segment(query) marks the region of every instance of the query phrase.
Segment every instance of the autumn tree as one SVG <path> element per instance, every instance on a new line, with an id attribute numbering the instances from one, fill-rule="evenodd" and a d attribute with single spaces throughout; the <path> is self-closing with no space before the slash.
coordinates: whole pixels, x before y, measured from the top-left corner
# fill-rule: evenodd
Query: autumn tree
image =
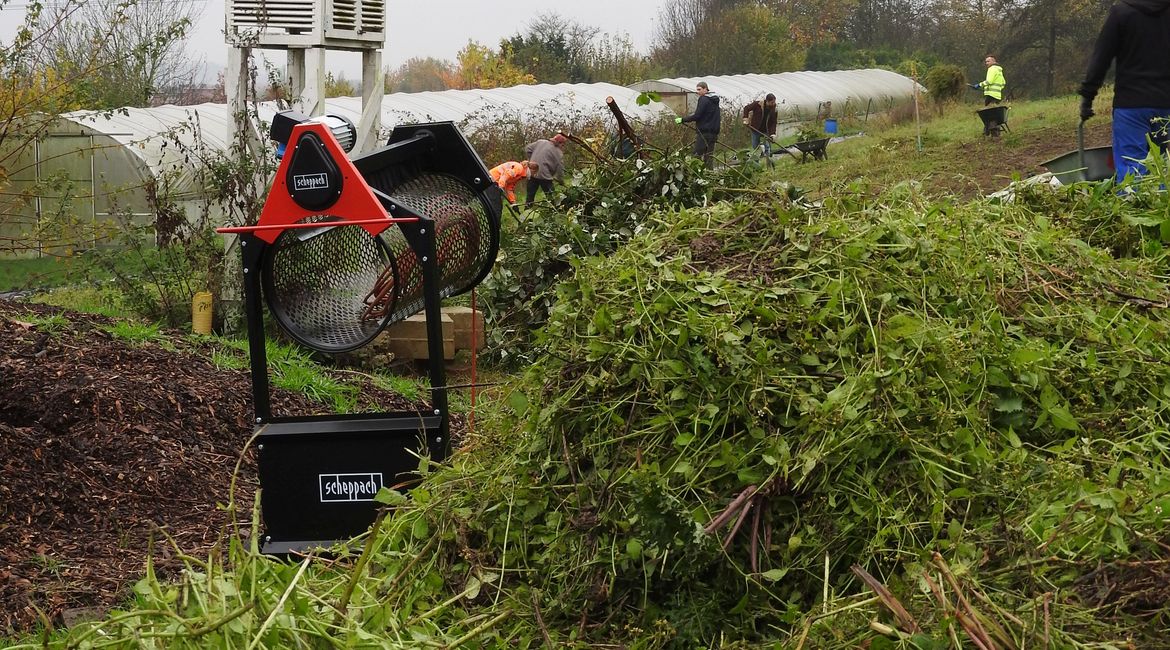
<path id="1" fill-rule="evenodd" d="M 354 97 L 360 94 L 357 87 L 354 83 L 348 80 L 343 73 L 336 76 L 331 72 L 327 72 L 325 79 L 325 87 L 324 89 L 325 97 Z"/>
<path id="2" fill-rule="evenodd" d="M 401 65 L 393 70 L 387 71 L 384 76 L 385 92 L 406 92 L 439 91 L 448 89 L 446 80 L 451 79 L 454 75 L 454 66 L 448 61 L 431 57 L 423 58 L 416 57 L 407 60 Z"/>
<path id="3" fill-rule="evenodd" d="M 819 45 L 833 45 L 846 37 L 846 25 L 853 9 L 857 4 L 857 0 L 820 0 L 814 3 L 807 0 L 765 0 L 762 4 L 789 23 L 791 39 L 800 47 L 807 48 Z"/>
<path id="4" fill-rule="evenodd" d="M 474 41 L 470 41 L 458 54 L 456 67 L 444 81 L 449 88 L 463 89 L 486 88 L 493 88 L 536 83 L 536 78 L 512 64 L 510 60 L 510 53 L 506 51 L 497 51 Z"/>
<path id="5" fill-rule="evenodd" d="M 663 66 L 683 74 L 738 74 L 756 72 L 777 72 L 800 69 L 804 61 L 803 48 L 792 39 L 790 22 L 760 2 L 724 0 L 678 0 L 665 7 L 661 13 L 654 57 Z"/>

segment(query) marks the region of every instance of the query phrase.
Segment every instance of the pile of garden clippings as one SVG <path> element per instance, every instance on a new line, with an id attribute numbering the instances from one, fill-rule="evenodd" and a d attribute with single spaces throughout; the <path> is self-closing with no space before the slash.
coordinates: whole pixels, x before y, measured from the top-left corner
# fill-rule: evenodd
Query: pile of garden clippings
<path id="1" fill-rule="evenodd" d="M 1170 553 L 1170 448 L 1165 443 L 1170 415 L 1170 295 L 1160 278 L 1167 262 L 1155 240 L 1165 201 L 1121 200 L 1111 192 L 1023 193 L 1015 203 L 933 204 L 907 185 L 880 197 L 837 195 L 814 208 L 775 200 L 727 203 L 660 216 L 654 233 L 583 265 L 560 287 L 547 326 L 538 338 L 542 353 L 509 403 L 519 415 L 499 426 L 499 440 L 476 450 L 450 483 L 429 485 L 428 528 L 484 570 L 514 572 L 512 608 L 535 598 L 543 625 L 600 642 L 633 641 L 613 629 L 658 631 L 687 646 L 731 638 L 784 640 L 802 613 L 832 609 L 823 598 L 863 594 L 886 580 L 889 602 L 904 601 L 921 620 L 901 623 L 904 631 L 955 628 L 952 577 L 979 611 L 1016 638 L 1093 639 L 1153 630 L 1166 623 Z M 834 641 L 853 648 L 868 635 L 867 608 L 823 627 L 855 631 Z"/>
<path id="2" fill-rule="evenodd" d="M 173 345 L 133 344 L 110 333 L 113 320 L 21 303 L 0 301 L 0 492 L 0 633 L 30 629 L 44 614 L 52 625 L 98 614 L 119 602 L 142 573 L 149 548 L 163 574 L 180 565 L 174 558 L 179 552 L 199 556 L 221 538 L 233 472 L 252 430 L 251 382 L 246 371 L 218 369 L 179 335 L 167 338 Z M 244 455 L 235 495 L 245 533 L 251 525 L 251 505 L 256 484 L 254 462 L 249 454 Z M 324 406 L 279 389 L 273 391 L 273 412 L 288 414 L 321 413 Z M 366 386 L 361 399 L 364 406 L 411 407 L 402 397 Z"/>

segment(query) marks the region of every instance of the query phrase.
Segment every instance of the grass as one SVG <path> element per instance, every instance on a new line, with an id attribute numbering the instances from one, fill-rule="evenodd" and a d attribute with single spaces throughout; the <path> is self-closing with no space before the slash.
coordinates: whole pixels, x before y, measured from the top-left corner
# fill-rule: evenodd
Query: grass
<path id="1" fill-rule="evenodd" d="M 97 314 L 113 318 L 124 318 L 130 315 L 124 303 L 123 296 L 117 289 L 110 286 L 67 286 L 52 289 L 32 296 L 31 301 L 37 303 L 85 313 Z"/>
<path id="2" fill-rule="evenodd" d="M 424 385 L 420 380 L 409 377 L 389 374 L 380 372 L 372 375 L 372 380 L 375 385 L 381 389 L 393 392 L 412 400 L 417 400 L 423 398 Z"/>
<path id="3" fill-rule="evenodd" d="M 995 142 L 986 142 L 982 135 L 982 123 L 974 112 L 980 105 L 954 104 L 939 110 L 929 107 L 923 109 L 921 129 L 912 121 L 889 126 L 882 124 L 883 118 L 872 118 L 874 128 L 861 135 L 828 145 L 828 160 L 799 164 L 789 156 L 777 157 L 776 176 L 820 195 L 841 184 L 858 183 L 877 188 L 887 188 L 905 181 L 917 181 L 931 194 L 957 193 L 969 197 L 990 193 L 1007 185 L 1014 172 L 1024 176 L 1040 171 L 1039 164 L 1048 158 L 1042 147 L 1056 136 L 1071 140 L 1077 125 L 1077 100 L 1071 96 L 1032 101 L 1009 102 L 1008 122 L 1011 130 Z M 1102 116 L 1094 126 L 1106 123 L 1108 118 Z"/>
<path id="4" fill-rule="evenodd" d="M 0 292 L 9 291 L 41 290 L 55 288 L 86 281 L 90 282 L 109 280 L 110 274 L 88 262 L 84 254 L 66 256 L 45 255 L 40 257 L 0 259 Z M 119 261 L 124 269 L 138 268 L 140 264 L 128 258 L 124 258 Z"/>
<path id="5" fill-rule="evenodd" d="M 120 321 L 102 328 L 115 337 L 133 344 L 138 345 L 148 342 L 155 342 L 161 344 L 166 343 L 166 338 L 160 330 L 159 326 L 155 324 L 139 323 L 131 321 Z"/>
<path id="6" fill-rule="evenodd" d="M 40 257 L 36 258 L 8 259 L 0 260 L 0 292 L 39 289 L 58 286 L 66 282 L 72 270 L 75 270 L 75 261 L 70 258 Z"/>
<path id="7" fill-rule="evenodd" d="M 29 314 L 16 319 L 35 325 L 39 330 L 49 332 L 60 332 L 70 327 L 71 323 L 66 317 L 60 314 L 55 314 L 48 316 L 33 314 Z"/>

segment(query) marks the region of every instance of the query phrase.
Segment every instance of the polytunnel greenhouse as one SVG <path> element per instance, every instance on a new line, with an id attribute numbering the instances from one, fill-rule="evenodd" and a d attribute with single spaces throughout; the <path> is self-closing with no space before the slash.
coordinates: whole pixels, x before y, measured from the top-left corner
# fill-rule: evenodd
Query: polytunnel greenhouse
<path id="1" fill-rule="evenodd" d="M 197 161 L 226 154 L 232 134 L 226 104 L 121 109 L 110 112 L 81 111 L 64 114 L 8 168 L 9 184 L 0 203 L 0 242 L 20 242 L 17 248 L 25 252 L 63 247 L 90 247 L 98 241 L 65 241 L 40 226 L 57 214 L 94 227 L 77 230 L 99 233 L 102 225 L 124 216 L 148 224 L 152 216 L 147 190 L 157 186 L 189 216 L 205 209 L 203 167 Z M 779 100 L 781 121 L 796 122 L 827 115 L 830 102 L 832 115 L 880 113 L 914 97 L 915 83 L 908 78 L 886 70 L 825 71 L 661 79 L 625 87 L 609 84 L 526 85 L 484 90 L 458 90 L 386 94 L 381 102 L 381 123 L 386 134 L 395 124 L 453 120 L 472 139 L 476 132 L 505 122 L 542 125 L 583 124 L 592 120 L 615 126 L 604 101 L 611 96 L 633 124 L 652 122 L 670 112 L 685 114 L 695 110 L 695 84 L 702 79 L 723 99 L 723 112 L 734 116 L 743 105 L 772 91 Z M 325 112 L 360 122 L 361 98 L 327 98 Z M 645 90 L 660 93 L 663 102 L 639 106 L 635 99 Z M 268 121 L 279 108 L 273 101 L 259 105 L 260 120 Z"/>
<path id="2" fill-rule="evenodd" d="M 200 105 L 121 109 L 110 112 L 81 111 L 64 114 L 50 126 L 44 138 L 31 144 L 11 166 L 7 196 L 18 200 L 0 201 L 0 242 L 25 240 L 44 229 L 36 227 L 52 215 L 68 211 L 72 219 L 100 226 L 121 215 L 144 220 L 150 215 L 147 187 L 156 182 L 165 183 L 166 195 L 190 216 L 204 207 L 202 170 L 197 160 L 226 153 L 232 136 L 227 105 L 209 103 Z M 395 124 L 453 120 L 470 137 L 480 129 L 505 120 L 546 124 L 577 124 L 595 117 L 613 123 L 604 99 L 611 96 L 632 122 L 652 121 L 668 111 L 661 104 L 637 105 L 638 91 L 611 84 L 526 85 L 494 89 L 385 94 L 381 106 L 381 127 L 388 134 Z M 325 112 L 359 122 L 362 110 L 360 97 L 327 98 Z M 61 247 L 88 247 L 98 242 L 64 242 L 43 233 L 38 241 L 24 242 L 23 251 Z M 274 101 L 259 105 L 259 118 L 266 123 L 279 108 Z"/>
<path id="3" fill-rule="evenodd" d="M 818 117 L 872 114 L 886 112 L 895 105 L 912 100 L 916 89 L 923 90 L 912 79 L 888 70 L 876 69 L 837 71 L 808 71 L 699 77 L 669 78 L 640 82 L 630 87 L 640 92 L 651 91 L 659 94 L 663 102 L 678 114 L 685 115 L 694 112 L 698 96 L 695 90 L 697 82 L 705 81 L 712 92 L 721 97 L 721 109 L 726 114 L 735 115 L 747 104 L 770 93 L 776 94 L 780 122 L 797 122 Z"/>

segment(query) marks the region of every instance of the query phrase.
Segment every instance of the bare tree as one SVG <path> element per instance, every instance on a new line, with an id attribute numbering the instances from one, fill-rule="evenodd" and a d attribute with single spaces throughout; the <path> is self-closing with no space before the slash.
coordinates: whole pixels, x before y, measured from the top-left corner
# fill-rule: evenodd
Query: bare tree
<path id="1" fill-rule="evenodd" d="M 675 0 L 664 5 L 660 12 L 654 42 L 655 57 L 665 66 L 681 70 L 694 70 L 702 66 L 702 44 L 699 35 L 702 24 L 710 13 L 710 0 Z"/>
<path id="2" fill-rule="evenodd" d="M 89 108 L 107 108 L 149 105 L 154 96 L 163 91 L 172 96 L 180 95 L 198 82 L 203 60 L 191 56 L 185 47 L 188 31 L 201 14 L 203 5 L 195 0 L 65 0 L 45 21 L 57 27 L 46 31 L 50 67 L 60 74 L 68 74 L 75 70 L 78 61 L 93 61 L 94 69 L 85 77 L 84 86 L 89 96 Z"/>

